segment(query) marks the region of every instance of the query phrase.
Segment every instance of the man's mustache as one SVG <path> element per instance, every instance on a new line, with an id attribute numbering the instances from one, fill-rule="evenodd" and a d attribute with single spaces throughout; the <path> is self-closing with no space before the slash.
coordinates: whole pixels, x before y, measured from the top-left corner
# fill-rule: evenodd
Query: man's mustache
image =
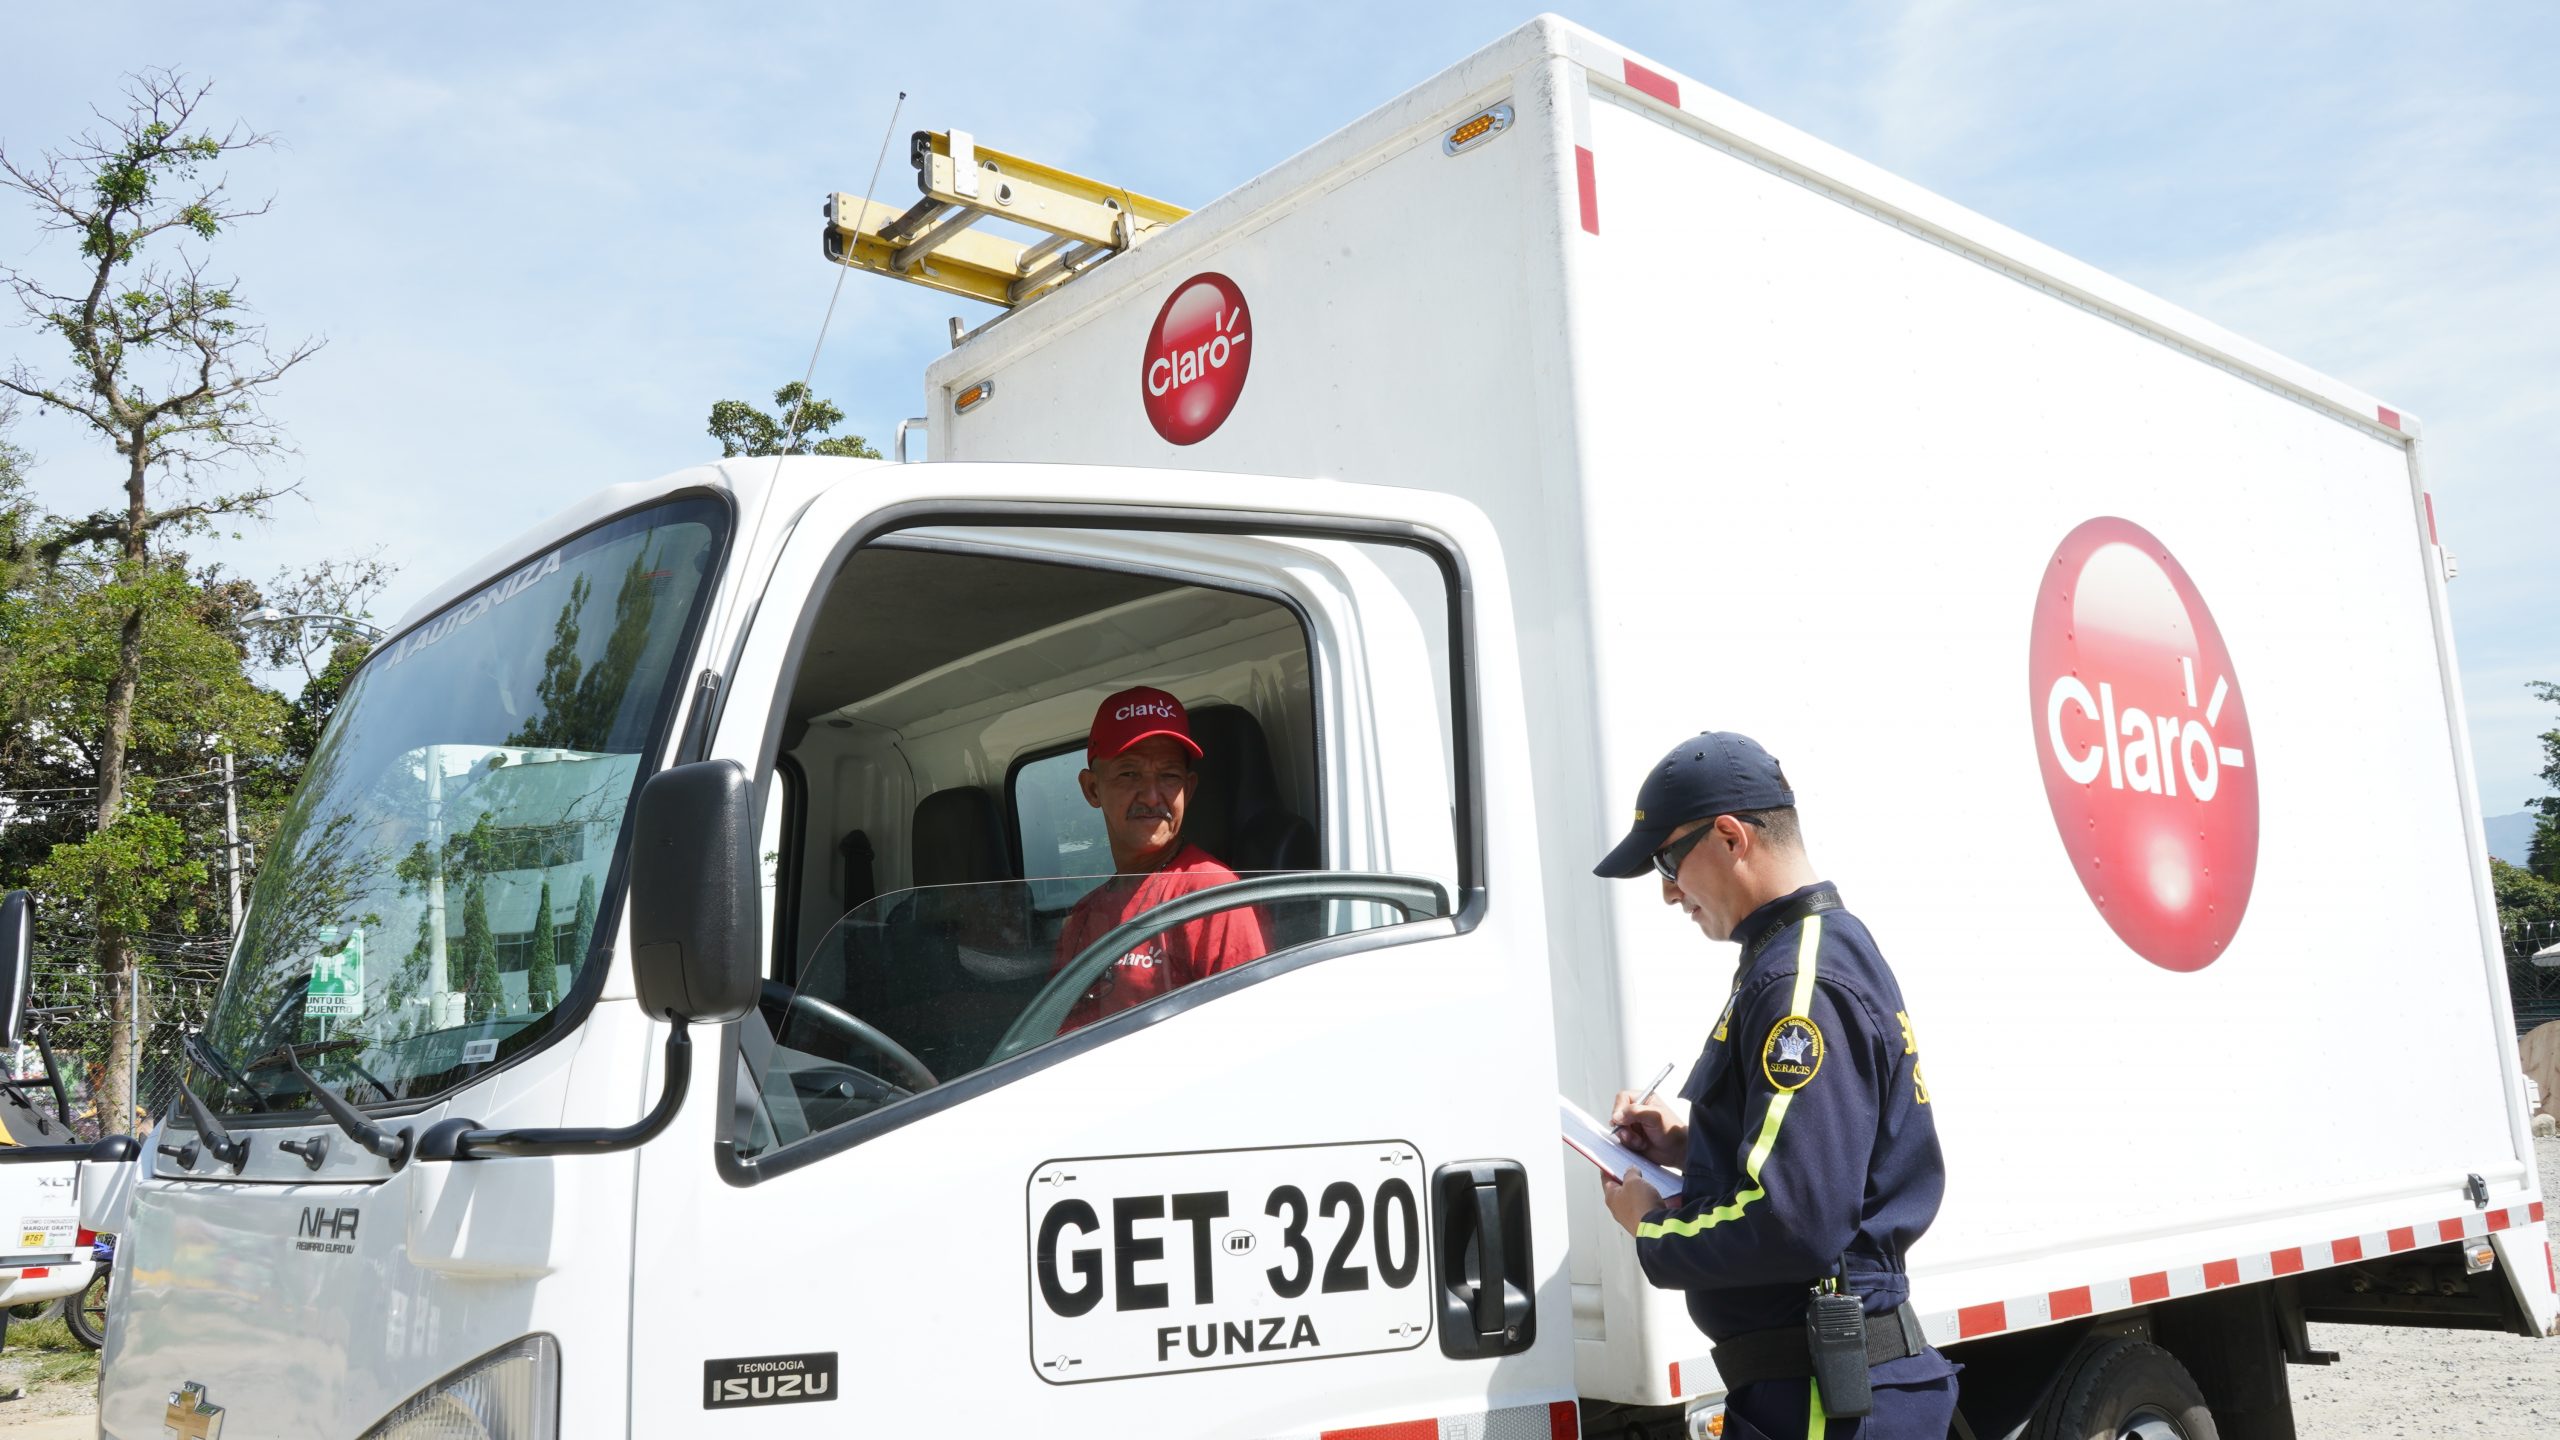
<path id="1" fill-rule="evenodd" d="M 1174 818 L 1171 809 L 1167 807 L 1138 804 L 1130 806 L 1125 813 L 1127 818 L 1133 820 L 1150 819 L 1170 821 Z"/>

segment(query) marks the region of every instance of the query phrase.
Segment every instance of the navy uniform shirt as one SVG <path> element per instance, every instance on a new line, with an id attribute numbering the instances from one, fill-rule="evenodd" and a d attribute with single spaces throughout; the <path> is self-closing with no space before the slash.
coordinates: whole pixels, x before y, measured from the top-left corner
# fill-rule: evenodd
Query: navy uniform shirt
<path id="1" fill-rule="evenodd" d="M 1636 1237 L 1640 1262 L 1653 1285 L 1686 1291 L 1692 1320 L 1713 1340 L 1802 1323 L 1811 1286 L 1846 1263 L 1849 1282 L 1870 1316 L 1887 1316 L 1909 1297 L 1903 1259 L 1939 1209 L 1944 1189 L 1943 1163 L 1913 1030 L 1897 984 L 1865 926 L 1842 908 L 1806 912 L 1805 902 L 1836 904 L 1836 891 L 1824 882 L 1763 905 L 1736 928 L 1745 957 L 1731 998 L 1681 1093 L 1691 1106 L 1682 1196 L 1643 1218 Z M 1956 1372 L 1935 1350 L 1876 1367 L 1876 1384 L 1915 1383 Z"/>

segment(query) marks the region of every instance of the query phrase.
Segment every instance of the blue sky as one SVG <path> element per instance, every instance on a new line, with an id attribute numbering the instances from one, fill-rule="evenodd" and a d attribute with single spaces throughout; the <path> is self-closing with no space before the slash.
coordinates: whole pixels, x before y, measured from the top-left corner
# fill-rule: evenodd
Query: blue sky
<path id="1" fill-rule="evenodd" d="M 911 94 L 899 129 L 952 127 L 1185 204 L 1205 203 L 1526 18 L 1529 9 L 1478 4 L 887 6 L 836 4 L 10 5 L 0 57 L 0 139 L 14 156 L 60 141 L 139 64 L 175 65 L 218 83 L 210 113 L 276 133 L 282 145 L 234 166 L 235 185 L 276 205 L 217 247 L 279 338 L 324 335 L 329 344 L 273 401 L 300 450 L 274 470 L 308 494 L 211 554 L 252 575 L 379 544 L 404 567 L 384 615 L 539 515 L 598 485 L 661 473 L 714 453 L 701 425 L 711 399 L 762 395 L 803 370 L 834 275 L 815 255 L 821 197 L 867 178 L 896 89 Z M 2522 682 L 2560 676 L 2560 487 L 2551 470 L 2560 372 L 2560 6 L 2327 3 L 1703 3 L 1576 6 L 1569 16 L 1712 86 L 2422 416 L 2444 537 L 2463 565 L 2453 596 L 2485 810 L 2501 814 L 2538 790 L 2538 732 L 2560 721 Z M 920 374 L 960 301 L 858 278 L 846 287 L 817 381 L 876 440 L 919 405 Z M 114 457 L 59 422 L 28 416 L 17 432 L 53 505 L 86 511 L 110 496 Z M 0 258 L 55 264 L 19 211 L 0 206 Z M 0 357 L 50 359 L 30 332 L 0 329 Z M 879 193 L 906 193 L 895 152 Z"/>

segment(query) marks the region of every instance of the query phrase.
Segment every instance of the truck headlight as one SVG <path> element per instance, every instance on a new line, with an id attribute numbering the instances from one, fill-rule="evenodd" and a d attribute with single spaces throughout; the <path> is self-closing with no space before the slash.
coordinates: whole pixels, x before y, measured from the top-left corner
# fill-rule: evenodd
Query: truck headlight
<path id="1" fill-rule="evenodd" d="M 363 1440 L 557 1440 L 560 1367 L 558 1343 L 552 1335 L 540 1334 L 519 1339 L 475 1360 L 400 1405 L 364 1435 Z"/>

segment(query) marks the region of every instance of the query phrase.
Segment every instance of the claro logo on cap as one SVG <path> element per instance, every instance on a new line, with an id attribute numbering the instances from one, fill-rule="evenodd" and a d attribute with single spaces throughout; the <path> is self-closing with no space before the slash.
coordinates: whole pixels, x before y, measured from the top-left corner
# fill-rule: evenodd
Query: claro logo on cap
<path id="1" fill-rule="evenodd" d="M 2142 958 L 2171 971 L 2194 972 L 2219 959 L 2241 923 L 2253 885 L 2259 830 L 2255 754 L 2239 678 L 2213 618 L 2189 575 L 2158 539 L 2130 521 L 2106 516 L 2079 525 L 2062 540 L 2045 572 L 2034 610 L 2030 657 L 2030 694 L 2036 744 L 2048 799 L 2075 872 L 2111 929 Z"/>
<path id="2" fill-rule="evenodd" d="M 1174 445 L 1190 445 L 1210 436 L 1235 408 L 1244 386 L 1251 358 L 1251 322 L 1248 306 L 1237 284 L 1222 274 L 1204 271 L 1179 285 L 1161 309 L 1148 336 L 1141 367 L 1142 403 L 1157 434 Z"/>

